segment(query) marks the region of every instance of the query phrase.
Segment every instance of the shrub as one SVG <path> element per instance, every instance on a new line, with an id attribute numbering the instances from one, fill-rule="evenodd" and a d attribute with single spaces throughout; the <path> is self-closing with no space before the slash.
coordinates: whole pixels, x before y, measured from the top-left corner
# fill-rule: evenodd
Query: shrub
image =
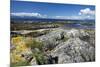
<path id="1" fill-rule="evenodd" d="M 26 40 L 26 46 L 33 49 L 36 48 L 40 49 L 41 50 L 42 50 L 43 44 L 43 43 L 36 40 L 32 38 L 33 39 L 30 39 Z"/>
<path id="2" fill-rule="evenodd" d="M 16 37 L 13 37 L 11 40 L 11 44 L 14 45 L 15 45 L 15 49 L 13 51 L 12 50 L 10 54 L 11 60 L 11 66 L 15 67 L 16 66 L 20 66 L 29 65 L 29 62 L 23 57 L 21 57 L 21 54 L 27 51 L 31 51 L 30 52 L 33 50 L 30 50 L 30 48 L 34 50 L 34 48 L 38 48 L 40 50 L 38 51 L 42 50 L 43 44 L 43 43 L 38 41 L 33 38 L 29 37 L 25 37 L 20 36 Z M 41 64 L 45 63 L 43 61 L 43 54 L 41 52 L 33 52 L 34 54 L 34 58 L 35 56 L 37 60 L 40 61 Z"/>
<path id="3" fill-rule="evenodd" d="M 44 52 L 43 54 L 40 50 L 40 52 L 34 52 L 34 56 L 36 59 L 36 61 L 38 65 L 42 65 L 46 63 L 46 59 L 44 55 Z"/>
<path id="4" fill-rule="evenodd" d="M 23 66 L 29 66 L 30 64 L 26 61 L 22 61 L 15 63 L 11 63 L 10 66 L 11 67 Z"/>
<path id="5" fill-rule="evenodd" d="M 18 36 L 16 37 L 12 37 L 11 39 L 11 43 L 14 45 L 20 45 L 18 44 L 24 40 L 24 37 Z"/>

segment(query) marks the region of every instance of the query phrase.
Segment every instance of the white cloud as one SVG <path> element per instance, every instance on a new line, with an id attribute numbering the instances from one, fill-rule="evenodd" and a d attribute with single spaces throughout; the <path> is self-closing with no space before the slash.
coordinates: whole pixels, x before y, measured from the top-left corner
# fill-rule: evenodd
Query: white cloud
<path id="1" fill-rule="evenodd" d="M 91 10 L 90 8 L 84 8 L 86 9 L 81 9 L 79 13 L 79 15 L 95 15 L 95 10 Z"/>
<path id="2" fill-rule="evenodd" d="M 26 16 L 31 17 L 37 17 L 46 18 L 47 16 L 46 15 L 42 15 L 39 13 L 29 13 L 23 12 L 19 12 L 17 13 L 11 13 L 11 16 L 15 16 L 24 17 Z"/>
<path id="3" fill-rule="evenodd" d="M 80 16 L 55 16 L 56 19 L 84 19 Z"/>
<path id="4" fill-rule="evenodd" d="M 84 16 L 79 15 L 75 16 L 55 16 L 51 18 L 60 19 L 74 19 L 78 20 L 89 19 L 94 19 L 94 17 L 92 16 Z"/>

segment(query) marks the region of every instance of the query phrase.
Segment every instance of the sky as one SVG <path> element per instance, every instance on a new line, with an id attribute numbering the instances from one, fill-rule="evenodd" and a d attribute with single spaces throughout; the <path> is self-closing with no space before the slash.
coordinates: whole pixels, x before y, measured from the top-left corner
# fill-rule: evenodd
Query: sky
<path id="1" fill-rule="evenodd" d="M 11 0 L 11 9 L 10 7 L 11 12 L 11 16 L 25 17 L 25 16 L 29 17 L 33 17 L 46 18 L 61 19 L 95 19 L 95 6 L 91 5 L 92 6 L 88 5 L 81 5 L 69 4 L 65 4 L 51 3 L 36 2 L 21 1 Z"/>

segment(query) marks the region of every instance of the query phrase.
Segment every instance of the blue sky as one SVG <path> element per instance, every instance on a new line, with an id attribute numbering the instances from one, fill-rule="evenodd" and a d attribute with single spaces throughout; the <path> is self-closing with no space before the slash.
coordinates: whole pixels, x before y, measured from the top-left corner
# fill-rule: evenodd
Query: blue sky
<path id="1" fill-rule="evenodd" d="M 33 17 L 31 16 L 45 18 L 49 18 L 64 19 L 95 19 L 95 6 L 85 5 L 81 5 L 67 4 L 59 4 L 55 3 L 57 4 L 53 3 L 52 4 L 50 3 L 45 3 L 37 2 L 33 2 L 19 1 L 12 0 L 11 3 L 11 16 L 17 16 L 22 17 L 27 16 L 31 17 L 29 16 Z"/>

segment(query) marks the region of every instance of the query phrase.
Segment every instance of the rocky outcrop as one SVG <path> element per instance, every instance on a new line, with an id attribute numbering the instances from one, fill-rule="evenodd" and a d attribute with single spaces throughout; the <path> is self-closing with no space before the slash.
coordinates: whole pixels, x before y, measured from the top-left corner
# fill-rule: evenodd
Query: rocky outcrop
<path id="1" fill-rule="evenodd" d="M 48 48 L 52 49 L 56 47 L 54 46 L 57 46 L 60 42 L 61 44 L 62 40 L 64 37 L 63 29 L 56 29 L 47 34 L 39 37 L 37 38 L 38 40 L 43 42 L 44 46 L 44 49 L 48 49 Z"/>
<path id="2" fill-rule="evenodd" d="M 93 47 L 88 43 L 79 39 L 80 38 L 72 38 L 67 41 L 58 45 L 56 48 L 52 50 L 51 55 L 54 56 L 58 56 L 58 60 L 59 58 L 58 63 L 68 63 L 77 62 L 81 62 L 94 61 L 95 59 L 94 60 L 95 56 L 95 50 L 94 49 L 96 48 Z"/>
<path id="3" fill-rule="evenodd" d="M 77 29 L 68 29 L 58 28 L 54 28 L 56 29 L 49 30 L 49 32 L 40 36 L 34 37 L 36 38 L 30 37 L 15 37 L 13 40 L 12 38 L 11 44 L 11 48 L 10 48 L 12 51 L 15 50 L 15 52 L 13 52 L 13 54 L 18 55 L 19 58 L 23 60 L 23 58 L 25 62 L 26 60 L 28 64 L 31 65 L 36 65 L 51 64 L 55 64 L 72 63 L 84 62 L 88 62 L 91 61 L 89 62 L 95 61 L 95 31 L 93 30 Z M 16 43 L 12 43 L 12 42 L 14 42 Z"/>
<path id="4" fill-rule="evenodd" d="M 95 42 L 94 37 L 96 35 L 92 34 L 92 35 L 84 30 L 82 29 L 70 29 L 72 30 L 68 29 L 70 30 L 62 29 L 56 29 L 54 30 L 48 34 L 42 36 L 37 38 L 38 40 L 43 42 L 45 44 L 44 48 L 47 49 L 52 48 L 50 53 L 49 54 L 53 57 L 58 57 L 58 63 L 72 63 L 77 62 L 75 63 L 80 62 L 84 62 L 95 61 L 95 46 L 93 46 Z"/>

